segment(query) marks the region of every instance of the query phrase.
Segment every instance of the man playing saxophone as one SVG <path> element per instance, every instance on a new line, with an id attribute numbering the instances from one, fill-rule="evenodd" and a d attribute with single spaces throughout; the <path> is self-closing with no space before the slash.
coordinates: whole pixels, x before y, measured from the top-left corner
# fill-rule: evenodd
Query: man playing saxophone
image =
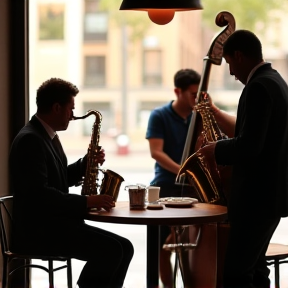
<path id="1" fill-rule="evenodd" d="M 36 98 L 37 112 L 21 130 L 13 141 L 9 158 L 12 192 L 14 199 L 12 241 L 12 251 L 23 253 L 64 256 L 78 259 L 86 262 L 77 282 L 79 288 L 106 287 L 122 287 L 134 250 L 132 244 L 129 240 L 110 232 L 85 224 L 84 218 L 88 208 L 104 209 L 108 211 L 113 208 L 115 204 L 112 197 L 108 195 L 94 195 L 90 196 L 69 194 L 69 187 L 79 183 L 85 174 L 87 155 L 72 164 L 68 165 L 66 156 L 60 143 L 56 132 L 66 130 L 73 117 L 74 99 L 79 92 L 78 88 L 71 83 L 58 78 L 51 78 L 43 83 L 38 89 Z M 102 148 L 97 154 L 94 160 L 101 166 L 105 160 L 105 152 Z"/>
<path id="2" fill-rule="evenodd" d="M 265 256 L 270 240 L 282 217 L 288 217 L 288 178 L 287 174 L 288 168 L 288 131 L 287 127 L 288 115 L 288 86 L 279 73 L 272 68 L 271 64 L 263 60 L 261 43 L 255 34 L 246 30 L 238 30 L 233 33 L 223 45 L 223 56 L 229 66 L 230 74 L 245 85 L 239 100 L 234 134 L 232 138 L 210 143 L 200 150 L 205 156 L 220 165 L 229 165 L 233 166 L 232 187 L 228 207 L 228 213 L 230 225 L 229 239 L 224 266 L 224 288 L 247 288 L 257 287 L 266 288 L 270 287 L 269 270 L 266 264 Z M 217 118 L 217 109 L 215 114 Z"/>

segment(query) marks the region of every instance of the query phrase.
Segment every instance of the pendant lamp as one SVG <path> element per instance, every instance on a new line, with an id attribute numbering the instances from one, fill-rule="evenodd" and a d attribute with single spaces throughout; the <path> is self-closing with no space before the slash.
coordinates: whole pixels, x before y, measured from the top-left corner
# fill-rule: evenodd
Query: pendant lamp
<path id="1" fill-rule="evenodd" d="M 182 11 L 196 10 L 203 9 L 202 4 L 201 6 L 200 0 L 123 0 L 119 10 L 130 10 L 143 11 L 147 11 L 150 19 L 153 22 L 160 25 L 164 25 L 168 23 L 173 19 L 175 12 Z"/>

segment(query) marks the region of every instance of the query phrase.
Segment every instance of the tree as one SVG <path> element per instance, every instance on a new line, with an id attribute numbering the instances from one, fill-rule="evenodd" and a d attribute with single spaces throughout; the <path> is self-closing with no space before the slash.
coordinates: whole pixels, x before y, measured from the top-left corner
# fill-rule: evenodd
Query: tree
<path id="1" fill-rule="evenodd" d="M 230 12 L 234 16 L 236 24 L 236 29 L 245 29 L 250 30 L 254 32 L 257 31 L 257 33 L 264 33 L 265 29 L 269 23 L 269 22 L 273 20 L 269 12 L 279 9 L 283 10 L 283 6 L 287 8 L 287 1 L 283 0 L 202 0 L 203 10 L 203 23 L 213 30 L 217 30 L 217 26 L 215 26 L 215 22 L 210 19 L 215 19 L 217 14 L 221 11 L 226 11 Z"/>
<path id="2" fill-rule="evenodd" d="M 119 11 L 120 6 L 122 1 L 116 0 L 100 0 L 100 8 L 105 11 L 109 13 L 110 17 L 113 21 L 118 27 L 122 27 L 124 25 L 130 28 L 129 31 L 129 36 L 131 41 L 142 39 L 145 33 L 151 24 L 151 22 L 148 17 L 146 13 L 133 11 L 133 13 L 130 11 Z"/>

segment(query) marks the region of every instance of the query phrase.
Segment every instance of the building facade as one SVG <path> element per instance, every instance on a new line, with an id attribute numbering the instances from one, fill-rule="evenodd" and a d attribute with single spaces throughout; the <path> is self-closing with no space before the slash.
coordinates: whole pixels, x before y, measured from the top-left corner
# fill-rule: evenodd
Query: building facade
<path id="1" fill-rule="evenodd" d="M 101 0 L 35 0 L 30 2 L 29 15 L 30 69 L 30 112 L 35 111 L 35 96 L 37 88 L 43 81 L 52 77 L 59 77 L 75 83 L 80 88 L 80 94 L 76 98 L 76 106 L 75 115 L 83 116 L 90 109 L 99 111 L 103 114 L 102 127 L 102 137 L 113 138 L 120 134 L 127 134 L 132 144 L 145 139 L 145 132 L 150 111 L 154 108 L 175 98 L 173 91 L 173 77 L 175 72 L 182 68 L 192 68 L 201 73 L 203 60 L 209 48 L 210 43 L 215 34 L 203 27 L 201 19 L 203 11 L 176 12 L 173 20 L 168 25 L 158 25 L 151 22 L 140 36 L 131 38 L 142 18 L 137 19 L 139 13 L 143 16 L 145 12 L 136 12 L 113 11 L 102 9 Z M 212 68 L 210 78 L 209 91 L 214 101 L 218 103 L 221 107 L 235 112 L 242 85 L 231 77 L 225 63 Z M 79 141 L 87 141 L 94 119 L 88 119 L 71 125 L 65 134 L 70 143 L 76 143 L 69 138 L 76 136 Z M 278 67 L 280 71 L 287 75 L 287 53 L 281 41 L 282 48 L 278 50 L 267 48 L 268 60 Z M 128 14 L 120 13 L 128 13 L 136 15 L 135 25 L 117 22 L 117 17 L 122 14 L 124 19 Z M 276 23 L 270 30 L 284 33 L 279 29 L 281 25 Z M 279 39 L 270 31 L 266 33 L 273 35 L 268 39 Z"/>

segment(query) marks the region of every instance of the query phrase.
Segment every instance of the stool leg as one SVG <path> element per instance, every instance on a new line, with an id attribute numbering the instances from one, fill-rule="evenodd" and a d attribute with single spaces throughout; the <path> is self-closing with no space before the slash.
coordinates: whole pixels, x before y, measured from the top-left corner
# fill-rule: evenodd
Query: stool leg
<path id="1" fill-rule="evenodd" d="M 275 266 L 275 288 L 280 288 L 280 278 L 279 273 L 280 275 L 279 266 L 279 260 L 277 259 L 275 259 L 274 268 Z"/>
<path id="2" fill-rule="evenodd" d="M 25 288 L 30 288 L 30 271 L 31 273 L 30 267 L 26 267 L 25 270 Z M 24 261 L 24 265 L 28 265 L 31 264 L 31 259 L 25 259 Z"/>
<path id="3" fill-rule="evenodd" d="M 3 258 L 2 276 L 2 288 L 6 288 L 8 283 L 8 279 L 9 277 L 8 272 L 7 268 L 8 270 L 8 264 L 6 256 L 5 258 Z"/>
<path id="4" fill-rule="evenodd" d="M 176 250 L 175 257 L 174 269 L 173 274 L 174 274 L 173 277 L 173 283 L 174 287 L 172 288 L 176 288 L 176 280 L 177 276 L 178 264 L 178 253 Z"/>
<path id="5" fill-rule="evenodd" d="M 53 266 L 53 260 L 48 260 L 49 278 L 49 288 L 54 288 L 54 277 L 53 273 L 54 275 Z"/>
<path id="6" fill-rule="evenodd" d="M 67 262 L 67 274 L 68 288 L 72 288 L 72 270 L 71 259 L 68 259 Z"/>

